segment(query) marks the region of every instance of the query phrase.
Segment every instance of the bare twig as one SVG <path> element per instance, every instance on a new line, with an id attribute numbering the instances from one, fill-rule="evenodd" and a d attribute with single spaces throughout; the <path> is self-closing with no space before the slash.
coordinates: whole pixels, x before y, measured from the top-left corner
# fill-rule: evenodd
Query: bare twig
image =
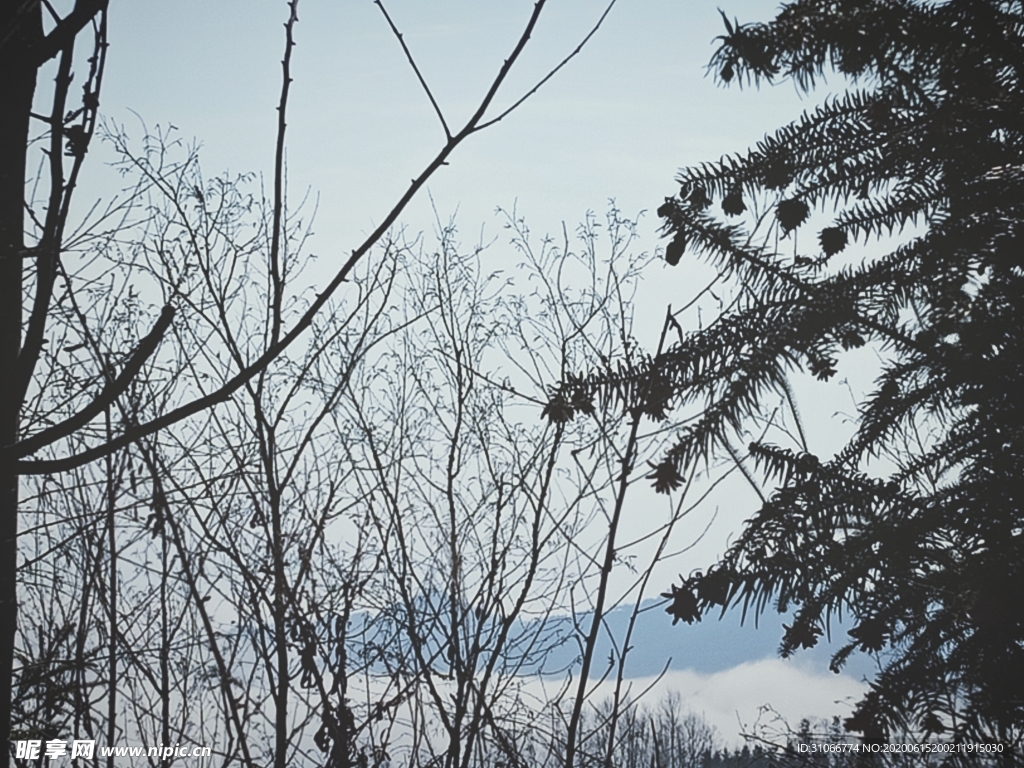
<path id="1" fill-rule="evenodd" d="M 477 130 L 481 130 L 502 120 L 538 91 L 547 82 L 571 60 L 577 56 L 586 44 L 600 28 L 617 1 L 611 0 L 598 20 L 576 48 L 542 78 L 528 91 L 509 107 L 492 119 L 480 125 Z"/>
<path id="2" fill-rule="evenodd" d="M 282 62 L 282 85 L 278 108 L 278 122 L 275 151 L 273 217 L 272 239 L 270 253 L 270 267 L 272 288 L 271 343 L 276 342 L 280 336 L 281 326 L 281 312 L 283 296 L 283 278 L 280 260 L 282 219 L 284 210 L 284 162 L 287 104 L 291 81 L 290 70 L 292 50 L 295 45 L 293 35 L 294 26 L 298 19 L 297 14 L 298 0 L 290 0 L 289 5 L 289 17 L 285 25 L 286 40 L 284 56 Z"/>
<path id="3" fill-rule="evenodd" d="M 430 101 L 441 123 L 447 140 L 451 141 L 452 135 L 442 111 L 430 89 L 407 45 L 402 34 L 392 20 L 381 0 L 374 0 L 374 4 L 378 6 L 388 23 L 393 33 L 399 41 L 408 61 Z"/>

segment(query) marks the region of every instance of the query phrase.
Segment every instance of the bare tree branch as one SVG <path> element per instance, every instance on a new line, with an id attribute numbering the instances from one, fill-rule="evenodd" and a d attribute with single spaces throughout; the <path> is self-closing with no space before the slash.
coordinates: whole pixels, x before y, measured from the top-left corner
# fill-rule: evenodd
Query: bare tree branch
<path id="1" fill-rule="evenodd" d="M 348 277 L 357 263 L 363 258 L 395 222 L 415 195 L 467 137 L 482 129 L 481 120 L 530 38 L 547 0 L 538 0 L 523 32 L 509 57 L 503 64 L 477 109 L 460 131 L 450 139 L 421 173 L 415 178 L 399 200 L 378 226 L 351 255 L 294 326 L 254 361 L 213 392 L 140 425 L 129 428 L 120 436 L 109 442 L 61 459 L 24 460 L 30 453 L 17 444 L 0 450 L 0 462 L 16 460 L 16 470 L 23 475 L 60 472 L 84 465 L 228 399 L 235 392 L 262 371 L 310 327 L 314 318 Z"/>
<path id="2" fill-rule="evenodd" d="M 87 424 L 111 405 L 132 383 L 144 364 L 154 353 L 170 325 L 175 313 L 174 308 L 167 304 L 163 309 L 152 330 L 141 340 L 136 348 L 131 354 L 117 378 L 109 381 L 95 398 L 78 413 L 59 423 L 20 442 L 19 445 L 26 446 L 28 451 L 35 451 L 73 433 Z"/>

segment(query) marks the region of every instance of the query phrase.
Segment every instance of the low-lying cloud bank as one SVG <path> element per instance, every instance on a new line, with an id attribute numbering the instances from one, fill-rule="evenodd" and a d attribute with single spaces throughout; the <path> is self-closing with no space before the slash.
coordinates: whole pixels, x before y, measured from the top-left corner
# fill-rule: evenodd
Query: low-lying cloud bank
<path id="1" fill-rule="evenodd" d="M 770 658 L 740 664 L 729 669 L 712 673 L 701 673 L 690 670 L 670 670 L 655 683 L 656 678 L 637 678 L 629 681 L 631 694 L 635 696 L 650 687 L 643 701 L 653 708 L 667 692 L 674 691 L 681 697 L 683 708 L 701 716 L 717 729 L 720 740 L 729 748 L 743 745 L 742 733 L 751 733 L 757 727 L 765 728 L 768 735 L 783 732 L 787 724 L 796 730 L 802 718 L 831 718 L 836 715 L 848 717 L 854 705 L 867 688 L 867 684 L 845 674 L 822 673 L 796 661 Z M 592 700 L 596 701 L 612 694 L 614 685 L 605 682 Z"/>

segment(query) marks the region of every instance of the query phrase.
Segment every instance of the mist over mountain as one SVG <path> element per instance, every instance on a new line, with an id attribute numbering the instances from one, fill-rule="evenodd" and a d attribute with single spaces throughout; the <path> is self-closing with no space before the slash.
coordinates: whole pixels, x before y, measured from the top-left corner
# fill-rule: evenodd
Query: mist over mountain
<path id="1" fill-rule="evenodd" d="M 719 620 L 713 614 L 694 624 L 677 623 L 674 627 L 671 620 L 660 607 L 660 601 L 650 600 L 644 603 L 633 630 L 626 665 L 626 677 L 647 677 L 659 674 L 667 667 L 672 670 L 690 670 L 703 674 L 722 672 L 745 663 L 776 658 L 783 631 L 782 624 L 791 622 L 787 615 L 765 614 L 756 624 L 751 614 L 741 623 L 742 609 L 732 609 Z M 815 648 L 799 652 L 785 662 L 820 673 L 827 672 L 832 654 L 848 639 L 845 626 L 833 625 Z M 631 610 L 622 606 L 607 615 L 604 632 L 595 657 L 595 669 L 603 671 L 613 650 L 611 637 L 615 638 L 615 648 L 619 647 L 627 632 Z M 573 663 L 582 653 L 578 645 L 570 638 L 551 653 L 547 660 L 546 669 L 561 669 Z M 875 662 L 864 654 L 854 653 L 843 668 L 844 673 L 858 680 L 871 675 Z M 588 615 L 578 621 L 581 625 L 588 626 Z"/>

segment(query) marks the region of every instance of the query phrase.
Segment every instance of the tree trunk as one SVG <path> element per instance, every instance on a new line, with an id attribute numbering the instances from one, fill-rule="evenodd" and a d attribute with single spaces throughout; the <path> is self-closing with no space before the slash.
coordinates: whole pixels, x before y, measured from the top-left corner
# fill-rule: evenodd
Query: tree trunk
<path id="1" fill-rule="evenodd" d="M 28 12 L 21 11 L 22 4 L 8 1 L 0 7 L 0 31 L 10 34 L 0 46 L 0 148 L 0 446 L 12 445 L 17 439 L 21 400 L 18 394 L 18 361 L 22 331 L 22 283 L 24 195 L 26 175 L 26 156 L 30 117 L 37 72 L 30 52 L 43 39 L 39 6 Z M 17 546 L 18 476 L 12 461 L 0 467 L 0 741 L 3 745 L 0 767 L 10 764 L 11 706 L 14 648 L 17 611 Z M 15 25 L 15 17 L 23 14 L 23 18 Z"/>

